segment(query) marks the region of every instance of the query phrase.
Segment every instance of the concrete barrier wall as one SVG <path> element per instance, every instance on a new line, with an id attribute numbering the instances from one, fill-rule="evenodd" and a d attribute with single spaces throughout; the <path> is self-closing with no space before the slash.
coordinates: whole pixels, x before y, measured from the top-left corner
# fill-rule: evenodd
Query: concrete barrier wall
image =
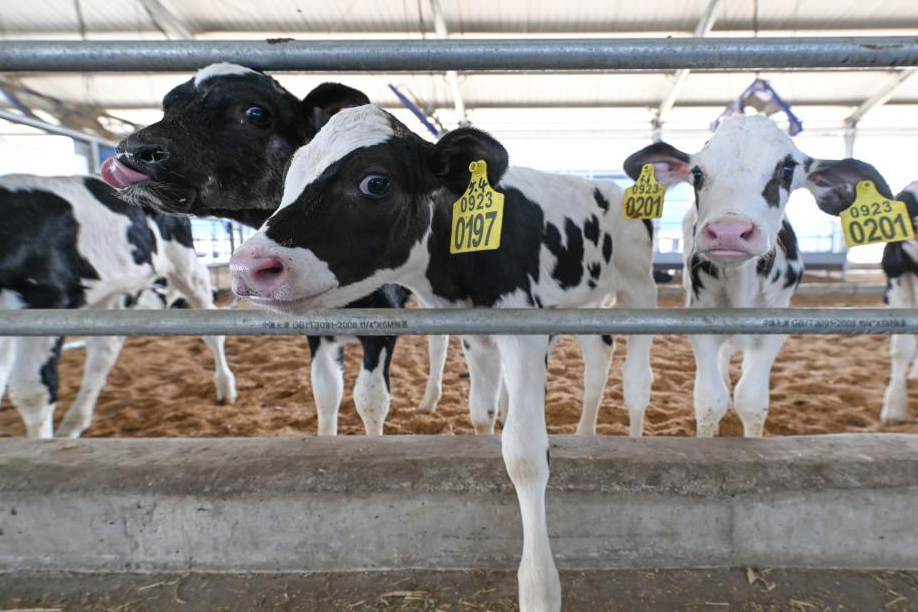
<path id="1" fill-rule="evenodd" d="M 396 436 L 381 438 L 33 441 L 0 439 L 0 570 L 288 572 L 409 569 L 514 568 L 522 545 L 516 499 L 501 462 L 498 437 Z M 918 568 L 918 436 L 888 434 L 777 438 L 761 440 L 592 437 L 554 436 L 551 440 L 552 475 L 548 496 L 549 526 L 559 567 L 569 569 L 619 569 L 759 566 L 811 568 Z"/>

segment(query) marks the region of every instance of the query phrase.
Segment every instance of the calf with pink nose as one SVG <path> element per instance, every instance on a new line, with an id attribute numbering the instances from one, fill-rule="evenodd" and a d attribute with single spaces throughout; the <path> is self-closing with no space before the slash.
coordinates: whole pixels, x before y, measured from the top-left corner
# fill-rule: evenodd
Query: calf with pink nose
<path id="1" fill-rule="evenodd" d="M 879 176 L 870 165 L 851 159 L 836 161 L 816 160 L 804 154 L 772 120 L 759 116 L 726 118 L 700 152 L 690 155 L 664 143 L 655 143 L 628 157 L 624 170 L 635 179 L 645 164 L 653 164 L 658 181 L 668 185 L 687 180 L 694 188 L 695 204 L 684 217 L 683 280 L 689 308 L 728 308 L 787 307 L 803 273 L 803 264 L 794 232 L 784 210 L 790 193 L 803 186 L 812 192 L 821 207 L 846 208 L 854 201 L 854 187 L 859 180 L 877 180 Z M 698 436 L 715 436 L 729 404 L 729 363 L 736 350 L 743 353 L 742 374 L 733 393 L 734 407 L 743 422 L 745 436 L 762 437 L 768 409 L 770 369 L 787 336 L 783 335 L 690 335 L 696 363 L 694 403 Z"/>
<path id="2" fill-rule="evenodd" d="M 425 142 L 380 108 L 368 105 L 339 111 L 308 145 L 296 152 L 287 176 L 281 207 L 237 253 L 233 259 L 234 291 L 270 308 L 298 313 L 312 307 L 336 307 L 385 283 L 395 282 L 410 288 L 426 307 L 599 307 L 614 297 L 622 306 L 654 307 L 656 292 L 651 276 L 651 232 L 642 221 L 622 218 L 622 189 L 610 181 L 595 181 L 509 166 L 507 153 L 497 140 L 470 127 L 449 132 L 435 144 Z M 524 540 L 519 574 L 521 612 L 557 612 L 560 608 L 560 585 L 549 546 L 544 495 L 549 473 L 548 443 L 544 413 L 548 336 L 482 336 L 462 338 L 477 345 L 468 367 L 480 369 L 472 381 L 489 374 L 491 398 L 496 401 L 501 379 L 506 383 L 510 405 L 501 437 L 504 461 L 519 498 Z M 452 207 L 470 184 L 470 163 L 485 161 L 488 181 L 505 195 L 499 249 L 451 254 Z M 640 423 L 650 390 L 649 337 L 636 342 L 629 338 L 624 377 L 626 403 L 630 388 L 635 400 L 634 423 Z M 586 360 L 588 396 L 597 388 L 596 407 L 601 398 L 612 349 L 612 337 L 584 336 L 578 338 Z M 595 411 L 586 420 L 587 429 L 595 426 Z"/>

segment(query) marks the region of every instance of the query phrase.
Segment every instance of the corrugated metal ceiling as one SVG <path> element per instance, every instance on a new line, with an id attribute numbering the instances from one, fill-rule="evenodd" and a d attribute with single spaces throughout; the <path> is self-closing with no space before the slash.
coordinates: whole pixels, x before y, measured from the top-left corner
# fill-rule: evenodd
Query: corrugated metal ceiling
<path id="1" fill-rule="evenodd" d="M 433 20 L 429 0 L 261 0 L 157 0 L 198 38 L 244 38 L 275 36 L 339 38 L 433 36 Z M 604 0 L 465 0 L 441 3 L 449 33 L 460 36 L 632 35 L 639 36 L 688 35 L 695 27 L 709 0 L 662 0 L 639 3 Z M 672 83 L 672 74 L 460 74 L 460 90 L 469 109 L 503 107 L 625 106 L 652 109 L 666 95 Z M 0 5 L 0 37 L 9 39 L 104 38 L 165 38 L 141 0 L 1 0 Z M 774 0 L 760 3 L 758 24 L 761 35 L 840 34 L 880 35 L 918 32 L 918 0 L 867 2 L 860 0 Z M 27 86 L 58 98 L 110 108 L 157 107 L 164 93 L 189 75 L 169 74 L 19 74 Z M 890 79 L 887 71 L 779 73 L 765 75 L 790 103 L 800 105 L 831 104 L 855 107 Z M 437 109 L 453 107 L 448 87 L 442 75 L 281 75 L 277 78 L 301 96 L 321 80 L 340 80 L 365 90 L 375 102 L 390 106 L 398 104 L 386 85 L 404 83 L 424 105 Z M 752 81 L 752 73 L 692 73 L 677 99 L 676 106 L 724 105 Z M 753 26 L 753 0 L 722 0 L 712 35 L 749 35 Z M 916 77 L 897 92 L 891 103 L 918 104 L 918 81 Z"/>

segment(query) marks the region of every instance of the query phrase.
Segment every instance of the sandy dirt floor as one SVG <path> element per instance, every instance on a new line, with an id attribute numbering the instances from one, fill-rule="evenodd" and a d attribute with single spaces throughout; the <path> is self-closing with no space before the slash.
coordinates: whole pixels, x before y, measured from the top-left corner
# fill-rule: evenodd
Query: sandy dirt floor
<path id="1" fill-rule="evenodd" d="M 230 337 L 226 354 L 237 377 L 239 398 L 235 405 L 216 404 L 209 351 L 199 338 L 130 337 L 99 399 L 93 424 L 85 435 L 107 437 L 186 437 L 309 435 L 316 433 L 316 414 L 308 376 L 309 351 L 304 337 Z M 889 369 L 888 336 L 792 336 L 780 353 L 772 374 L 771 409 L 765 431 L 770 435 L 889 431 L 918 433 L 918 381 L 910 381 L 913 420 L 884 427 L 878 417 Z M 433 415 L 418 414 L 415 409 L 423 393 L 428 370 L 426 337 L 401 337 L 392 366 L 392 407 L 385 427 L 386 434 L 471 434 L 472 430 L 467 411 L 468 375 L 457 339 L 452 337 L 441 403 Z M 681 336 L 657 336 L 652 352 L 655 380 L 644 433 L 650 435 L 695 435 L 691 404 L 694 363 L 688 342 Z M 579 417 L 582 394 L 582 361 L 573 338 L 564 337 L 551 356 L 547 401 L 547 419 L 551 433 L 573 433 Z M 628 417 L 622 405 L 620 374 L 625 344 L 619 341 L 597 428 L 600 434 L 626 435 Z M 350 395 L 359 367 L 360 347 L 355 344 L 347 348 L 345 399 L 338 428 L 344 434 L 364 433 Z M 65 352 L 61 366 L 61 399 L 56 416 L 59 421 L 76 394 L 82 370 L 83 350 Z M 847 296 L 843 297 L 798 297 L 795 306 L 881 306 L 880 296 Z M 22 421 L 6 399 L 0 407 L 0 436 L 23 436 Z M 721 435 L 741 435 L 741 424 L 732 410 L 722 424 Z M 661 306 L 681 306 L 680 298 L 661 299 Z M 733 382 L 737 381 L 739 356 L 733 361 Z"/>

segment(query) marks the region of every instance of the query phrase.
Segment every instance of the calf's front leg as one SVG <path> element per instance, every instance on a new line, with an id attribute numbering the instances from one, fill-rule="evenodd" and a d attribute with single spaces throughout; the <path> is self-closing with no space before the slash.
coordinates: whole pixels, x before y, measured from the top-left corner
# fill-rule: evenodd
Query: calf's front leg
<path id="1" fill-rule="evenodd" d="M 694 335 L 689 337 L 693 350 L 696 368 L 694 391 L 694 408 L 696 419 L 696 432 L 698 437 L 713 437 L 718 433 L 720 421 L 726 413 L 729 406 L 729 391 L 719 368 L 719 349 L 724 340 L 715 335 Z"/>
<path id="2" fill-rule="evenodd" d="M 506 467 L 518 497 L 523 528 L 523 549 L 518 574 L 520 612 L 559 612 L 561 608 L 561 592 L 559 576 L 553 560 L 548 534 L 545 501 L 550 459 L 544 411 L 548 338 L 543 336 L 511 336 L 495 338 L 499 351 L 509 395 L 510 406 L 502 434 L 502 452 Z"/>
<path id="3" fill-rule="evenodd" d="M 428 378 L 424 394 L 417 411 L 424 413 L 430 413 L 434 412 L 442 395 L 442 381 L 448 352 L 449 336 L 441 335 L 433 335 L 428 337 L 428 346 L 429 368 Z"/>
<path id="4" fill-rule="evenodd" d="M 891 366 L 890 379 L 884 393 L 884 398 L 880 416 L 882 423 L 906 420 L 908 416 L 907 380 L 906 373 L 910 363 L 916 356 L 916 337 L 911 334 L 890 336 L 890 354 Z"/>
<path id="5" fill-rule="evenodd" d="M 397 336 L 386 336 L 384 337 L 364 337 L 360 339 L 364 353 L 363 363 L 354 388 L 353 395 L 356 408 L 363 422 L 366 435 L 382 435 L 390 404 L 390 391 L 389 370 Z"/>
<path id="6" fill-rule="evenodd" d="M 58 368 L 62 338 L 58 337 L 22 337 L 15 339 L 15 355 L 9 381 L 9 393 L 11 401 L 19 413 L 25 424 L 27 436 L 31 438 L 51 438 L 53 434 L 53 416 L 56 405 L 58 388 Z"/>
<path id="7" fill-rule="evenodd" d="M 77 396 L 58 428 L 56 433 L 57 437 L 65 437 L 74 438 L 78 437 L 90 426 L 95 406 L 99 395 L 105 384 L 110 371 L 115 364 L 121 351 L 124 341 L 124 337 L 91 337 L 86 340 L 86 357 L 81 385 Z"/>
<path id="8" fill-rule="evenodd" d="M 576 337 L 579 346 L 584 360 L 584 393 L 581 416 L 576 432 L 579 435 L 595 435 L 598 412 L 602 402 L 609 369 L 614 348 L 614 340 L 612 336 L 581 335 Z"/>
<path id="9" fill-rule="evenodd" d="M 343 394 L 344 381 L 343 376 L 343 348 L 334 337 L 324 337 L 310 336 L 308 338 L 311 360 L 310 372 L 312 389 L 317 411 L 318 435 L 336 435 L 339 409 Z"/>
<path id="10" fill-rule="evenodd" d="M 469 372 L 469 406 L 471 419 L 475 433 L 479 435 L 493 435 L 496 422 L 501 384 L 501 356 L 497 347 L 489 338 L 481 336 L 463 336 L 461 340 L 464 354 Z"/>
<path id="11" fill-rule="evenodd" d="M 787 335 L 768 335 L 755 338 L 744 350 L 741 376 L 734 391 L 734 406 L 743 424 L 745 437 L 762 437 L 769 406 L 770 384 L 770 374 L 775 358 L 786 340 Z"/>

